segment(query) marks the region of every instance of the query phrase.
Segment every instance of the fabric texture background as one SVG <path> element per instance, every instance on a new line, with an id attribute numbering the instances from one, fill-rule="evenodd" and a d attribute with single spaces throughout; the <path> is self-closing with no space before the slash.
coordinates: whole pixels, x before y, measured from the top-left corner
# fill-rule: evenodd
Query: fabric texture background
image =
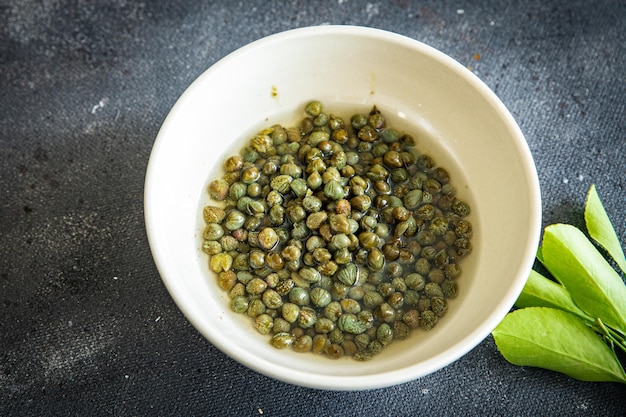
<path id="1" fill-rule="evenodd" d="M 397 32 L 431 45 L 469 67 L 505 102 L 525 134 L 539 172 L 545 225 L 561 221 L 583 227 L 582 212 L 587 189 L 594 182 L 622 242 L 626 240 L 626 3 L 622 1 L 408 1 L 235 1 L 11 0 L 0 3 L 0 302 L 0 415 L 159 415 L 264 416 L 538 415 L 619 416 L 626 410 L 626 385 L 582 382 L 549 371 L 510 365 L 499 354 L 490 336 L 462 359 L 427 377 L 390 388 L 366 392 L 333 392 L 300 388 L 266 378 L 233 361 L 200 336 L 178 310 L 161 281 L 150 254 L 143 222 L 143 181 L 152 144 L 167 113 L 187 86 L 213 63 L 238 48 L 261 37 L 292 28 L 330 23 L 369 26 Z"/>

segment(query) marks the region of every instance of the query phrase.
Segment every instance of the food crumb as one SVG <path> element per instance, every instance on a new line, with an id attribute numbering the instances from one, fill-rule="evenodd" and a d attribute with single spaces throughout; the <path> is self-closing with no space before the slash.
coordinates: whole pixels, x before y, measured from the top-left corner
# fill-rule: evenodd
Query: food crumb
<path id="1" fill-rule="evenodd" d="M 464 9 L 457 9 L 456 12 L 459 15 L 463 15 L 465 13 Z"/>
<path id="2" fill-rule="evenodd" d="M 578 175 L 578 180 L 582 182 L 584 178 L 585 177 L 581 174 Z"/>
<path id="3" fill-rule="evenodd" d="M 158 316 L 155 320 L 155 322 L 158 322 L 161 318 L 161 316 Z"/>
<path id="4" fill-rule="evenodd" d="M 565 184 L 568 184 L 569 183 L 569 179 L 567 178 L 563 178 L 562 182 Z"/>
<path id="5" fill-rule="evenodd" d="M 263 414 L 263 410 L 260 408 L 258 408 L 258 410 L 259 414 Z"/>

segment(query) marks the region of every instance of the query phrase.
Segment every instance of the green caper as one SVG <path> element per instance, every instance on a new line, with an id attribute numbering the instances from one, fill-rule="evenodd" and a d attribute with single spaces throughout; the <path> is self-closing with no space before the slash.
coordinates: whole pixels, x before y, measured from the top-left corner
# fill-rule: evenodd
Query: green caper
<path id="1" fill-rule="evenodd" d="M 287 175 L 293 178 L 294 179 L 299 179 L 302 175 L 302 168 L 296 164 L 294 163 L 285 163 L 280 166 L 280 171 L 279 169 L 280 174 Z"/>
<path id="2" fill-rule="evenodd" d="M 327 348 L 330 344 L 330 342 L 328 338 L 325 334 L 316 334 L 312 339 L 312 352 L 318 354 L 325 352 Z"/>
<path id="3" fill-rule="evenodd" d="M 216 179 L 210 183 L 208 188 L 209 194 L 211 198 L 218 201 L 222 201 L 226 199 L 228 195 L 229 190 L 229 186 L 228 182 L 223 179 Z"/>
<path id="4" fill-rule="evenodd" d="M 272 346 L 278 349 L 283 349 L 292 346 L 297 338 L 286 332 L 281 332 L 273 335 L 270 342 Z"/>
<path id="5" fill-rule="evenodd" d="M 231 302 L 231 306 L 232 310 L 238 313 L 244 313 L 246 312 L 248 308 L 249 302 L 248 298 L 244 296 L 237 296 L 233 298 Z"/>
<path id="6" fill-rule="evenodd" d="M 425 293 L 426 296 L 430 298 L 437 297 L 443 297 L 443 292 L 441 286 L 437 283 L 431 282 L 426 284 L 424 289 Z"/>
<path id="7" fill-rule="evenodd" d="M 228 271 L 232 267 L 233 263 L 233 259 L 231 255 L 227 253 L 219 253 L 212 256 L 209 263 L 209 266 L 211 270 L 217 273 L 224 271 Z"/>
<path id="8" fill-rule="evenodd" d="M 332 300 L 331 294 L 326 288 L 316 287 L 311 290 L 310 295 L 310 299 L 312 304 L 317 307 L 322 308 L 327 306 Z"/>
<path id="9" fill-rule="evenodd" d="M 378 319 L 387 323 L 391 323 L 395 320 L 396 316 L 396 310 L 387 303 L 383 303 L 376 308 L 376 315 Z"/>
<path id="10" fill-rule="evenodd" d="M 383 303 L 383 298 L 381 294 L 377 292 L 373 291 L 365 291 L 365 293 L 363 299 L 364 306 L 371 309 L 376 307 Z"/>
<path id="11" fill-rule="evenodd" d="M 275 125 L 258 133 L 239 154 L 225 160 L 223 177 L 208 184 L 209 197 L 223 202 L 224 207 L 203 206 L 205 226 L 202 250 L 210 256 L 208 268 L 217 273 L 217 285 L 228 292 L 233 310 L 255 318 L 255 326 L 261 334 L 274 334 L 271 343 L 280 348 L 293 346 L 294 351 L 320 353 L 332 358 L 346 355 L 358 360 L 369 360 L 393 340 L 407 337 L 410 330 L 419 327 L 428 331 L 447 311 L 447 299 L 458 295 L 459 260 L 471 252 L 472 226 L 465 218 L 470 214 L 469 205 L 458 197 L 447 170 L 435 165 L 433 158 L 418 151 L 413 137 L 385 126 L 385 118 L 375 106 L 369 114 L 354 114 L 347 125 L 340 117 L 324 112 L 321 101 L 313 100 L 307 104 L 300 126 L 287 128 Z"/>
<path id="12" fill-rule="evenodd" d="M 319 229 L 322 223 L 326 221 L 328 216 L 327 212 L 325 211 L 321 211 L 310 214 L 307 218 L 306 221 L 306 225 L 309 229 L 314 230 Z"/>
<path id="13" fill-rule="evenodd" d="M 410 273 L 412 274 L 408 274 L 405 280 L 406 286 L 411 289 L 419 291 L 423 289 L 425 285 L 425 281 L 423 276 L 418 273 Z"/>
<path id="14" fill-rule="evenodd" d="M 310 335 L 306 334 L 304 334 L 296 339 L 296 340 L 293 344 L 293 350 L 300 353 L 310 352 L 312 350 L 313 344 L 313 339 Z"/>
<path id="15" fill-rule="evenodd" d="M 376 335 L 377 339 L 383 346 L 387 346 L 392 341 L 394 337 L 394 333 L 392 327 L 387 323 L 383 323 L 377 328 Z"/>
<path id="16" fill-rule="evenodd" d="M 315 117 L 317 116 L 322 112 L 323 106 L 321 102 L 317 100 L 313 100 L 306 104 L 305 108 L 305 112 L 310 116 Z"/>
<path id="17" fill-rule="evenodd" d="M 328 304 L 327 304 L 323 311 L 323 315 L 334 322 L 338 320 L 338 319 L 342 313 L 342 308 L 339 302 L 335 301 L 332 301 Z"/>
<path id="18" fill-rule="evenodd" d="M 419 320 L 421 328 L 425 330 L 429 330 L 433 328 L 436 323 L 437 323 L 438 319 L 437 315 L 432 311 L 430 310 L 424 310 L 420 315 L 420 320 Z"/>
<path id="19" fill-rule="evenodd" d="M 358 318 L 355 314 L 349 313 L 343 313 L 339 318 L 337 322 L 338 328 L 342 331 L 353 334 L 359 334 L 364 333 L 367 329 L 366 324 L 360 320 Z"/>
<path id="20" fill-rule="evenodd" d="M 224 230 L 222 226 L 220 224 L 214 223 L 211 223 L 207 224 L 204 230 L 204 239 L 208 240 L 215 241 L 219 240 L 224 234 Z"/>
<path id="21" fill-rule="evenodd" d="M 269 315 L 264 313 L 257 316 L 255 320 L 255 327 L 259 333 L 265 335 L 269 334 L 272 330 L 274 322 L 273 318 Z"/>
<path id="22" fill-rule="evenodd" d="M 300 327 L 304 329 L 314 326 L 317 321 L 317 314 L 315 310 L 309 307 L 301 307 L 298 317 L 297 322 Z"/>
<path id="23" fill-rule="evenodd" d="M 393 308 L 397 310 L 398 309 L 402 308 L 402 307 L 404 303 L 404 296 L 402 292 L 395 292 L 391 294 L 390 294 L 388 298 L 387 299 L 387 303 Z"/>
<path id="24" fill-rule="evenodd" d="M 365 195 L 359 195 L 350 199 L 350 203 L 353 209 L 363 212 L 367 211 L 371 206 L 371 199 L 369 196 Z"/>
<path id="25" fill-rule="evenodd" d="M 255 318 L 262 314 L 264 314 L 267 310 L 265 305 L 262 301 L 261 299 L 256 298 L 251 300 L 249 306 L 248 305 L 247 315 L 253 318 Z"/>
<path id="26" fill-rule="evenodd" d="M 223 251 L 223 248 L 220 242 L 211 240 L 205 239 L 202 244 L 202 251 L 209 255 L 214 255 Z"/>
<path id="27" fill-rule="evenodd" d="M 293 179 L 290 175 L 282 174 L 275 177 L 270 181 L 270 185 L 271 189 L 283 194 L 287 193 L 290 189 L 290 185 Z"/>
<path id="28" fill-rule="evenodd" d="M 269 250 L 273 249 L 277 245 L 279 241 L 278 235 L 274 229 L 270 227 L 268 227 L 261 230 L 258 235 L 258 241 L 259 245 L 262 249 Z"/>
<path id="29" fill-rule="evenodd" d="M 313 195 L 305 197 L 302 201 L 302 207 L 308 212 L 317 212 L 321 210 L 323 205 L 321 200 L 317 197 Z"/>
<path id="30" fill-rule="evenodd" d="M 357 129 L 357 130 L 361 128 L 367 124 L 368 118 L 364 114 L 358 113 L 352 116 L 350 120 L 352 128 Z"/>
<path id="31" fill-rule="evenodd" d="M 439 317 L 443 317 L 446 313 L 448 308 L 447 303 L 447 301 L 442 297 L 433 297 L 431 300 L 431 308 L 434 313 Z"/>
<path id="32" fill-rule="evenodd" d="M 300 287 L 294 287 L 289 293 L 289 299 L 291 303 L 301 306 L 308 305 L 310 301 L 310 295 L 308 291 L 304 288 Z"/>
<path id="33" fill-rule="evenodd" d="M 360 303 L 356 300 L 349 298 L 345 298 L 340 301 L 340 305 L 342 306 L 342 310 L 347 313 L 357 314 L 361 311 L 361 307 Z"/>
<path id="34" fill-rule="evenodd" d="M 249 294 L 254 295 L 259 295 L 263 293 L 267 287 L 267 283 L 263 280 L 259 278 L 253 278 L 253 279 L 249 281 L 246 285 L 246 290 Z"/>
<path id="35" fill-rule="evenodd" d="M 367 256 L 367 262 L 370 268 L 376 271 L 380 271 L 383 268 L 385 260 L 383 253 L 377 248 L 372 248 Z"/>
<path id="36" fill-rule="evenodd" d="M 210 206 L 205 206 L 203 209 L 203 216 L 204 220 L 207 224 L 214 223 L 219 224 L 224 219 L 226 214 L 224 209 L 220 207 Z"/>
<path id="37" fill-rule="evenodd" d="M 348 263 L 339 271 L 337 275 L 337 279 L 347 286 L 352 286 L 357 282 L 359 274 L 359 268 L 353 263 Z"/>
<path id="38" fill-rule="evenodd" d="M 315 268 L 309 267 L 305 267 L 300 270 L 298 275 L 301 279 L 308 283 L 314 283 L 318 282 L 321 278 L 321 274 Z"/>
<path id="39" fill-rule="evenodd" d="M 269 289 L 262 293 L 262 300 L 266 307 L 270 309 L 277 309 L 283 305 L 283 300 L 281 295 L 276 291 L 272 289 Z"/>
<path id="40" fill-rule="evenodd" d="M 283 319 L 290 323 L 294 323 L 297 319 L 299 315 L 300 311 L 300 307 L 296 304 L 292 303 L 284 303 L 281 308 L 281 313 Z"/>
<path id="41" fill-rule="evenodd" d="M 402 315 L 402 322 L 406 324 L 409 328 L 414 329 L 419 327 L 420 325 L 420 312 L 414 309 L 412 309 L 407 311 Z"/>

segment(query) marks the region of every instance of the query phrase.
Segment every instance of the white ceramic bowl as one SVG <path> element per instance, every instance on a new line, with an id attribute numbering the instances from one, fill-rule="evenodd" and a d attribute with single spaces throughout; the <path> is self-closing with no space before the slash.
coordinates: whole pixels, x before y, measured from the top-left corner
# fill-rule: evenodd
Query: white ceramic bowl
<path id="1" fill-rule="evenodd" d="M 340 26 L 320 26 L 287 31 L 256 41 L 230 54 L 202 74 L 179 99 L 164 122 L 152 150 L 145 183 L 145 217 L 150 246 L 160 274 L 176 303 L 193 325 L 213 344 L 237 361 L 265 375 L 294 384 L 322 389 L 355 390 L 382 387 L 404 382 L 432 373 L 464 355 L 482 341 L 508 312 L 520 292 L 533 262 L 540 232 L 540 195 L 535 166 L 523 135 L 505 106 L 472 72 L 439 51 L 407 37 L 371 28 Z M 206 189 L 209 180 L 218 177 L 224 158 L 236 153 L 259 129 L 279 122 L 289 127 L 302 118 L 303 105 L 311 99 L 320 99 L 328 109 L 349 117 L 355 109 L 366 113 L 374 104 L 382 110 L 391 125 L 409 131 L 419 138 L 419 147 L 451 172 L 453 182 L 472 207 L 473 253 L 463 262 L 459 297 L 450 302 L 448 313 L 434 329 L 391 344 L 371 361 L 337 360 L 270 347 L 269 337 L 258 334 L 247 316 L 231 312 L 226 293 L 218 288 L 200 248 L 203 225 L 200 208 L 209 201 Z"/>

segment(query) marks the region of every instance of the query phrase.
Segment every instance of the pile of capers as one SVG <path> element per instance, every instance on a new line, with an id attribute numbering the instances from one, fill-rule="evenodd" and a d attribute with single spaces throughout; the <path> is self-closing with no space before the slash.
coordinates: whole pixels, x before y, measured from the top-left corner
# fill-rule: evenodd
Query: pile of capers
<path id="1" fill-rule="evenodd" d="M 384 115 L 374 106 L 368 114 L 355 113 L 347 123 L 341 117 L 325 112 L 320 101 L 311 101 L 304 108 L 306 115 L 297 128 L 275 125 L 256 134 L 238 155 L 231 156 L 224 162 L 224 176 L 209 183 L 208 194 L 222 204 L 205 206 L 202 211 L 205 222 L 203 249 L 209 256 L 209 268 L 217 274 L 218 285 L 229 294 L 232 311 L 250 316 L 258 333 L 271 336 L 270 343 L 275 347 L 326 355 L 329 359 L 350 356 L 357 360 L 369 360 L 395 339 L 405 339 L 413 329 L 430 330 L 447 312 L 449 299 L 457 295 L 460 260 L 471 252 L 472 224 L 466 219 L 471 209 L 466 202 L 458 198 L 447 171 L 436 166 L 432 158 L 418 151 L 414 137 L 387 126 Z"/>

